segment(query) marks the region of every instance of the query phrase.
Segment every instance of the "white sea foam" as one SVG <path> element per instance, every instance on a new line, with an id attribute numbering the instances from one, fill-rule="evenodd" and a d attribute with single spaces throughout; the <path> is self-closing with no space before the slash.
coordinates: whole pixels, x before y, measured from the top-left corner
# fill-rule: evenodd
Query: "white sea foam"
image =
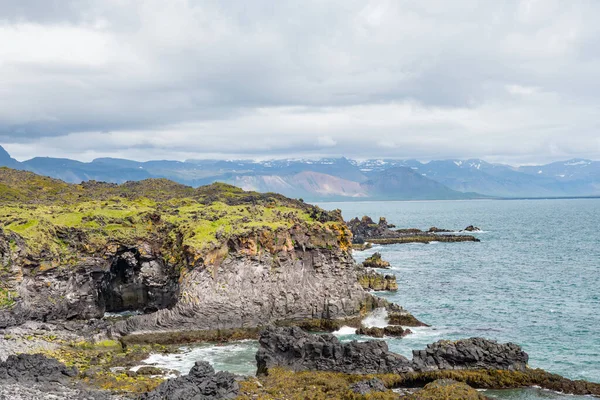
<path id="1" fill-rule="evenodd" d="M 354 335 L 356 331 L 356 328 L 351 327 L 347 326 L 342 326 L 340 329 L 332 333 L 337 336 L 343 336 Z"/>
<path id="2" fill-rule="evenodd" d="M 179 371 L 183 375 L 187 375 L 197 361 L 207 361 L 217 370 L 226 370 L 237 374 L 248 375 L 255 373 L 256 367 L 254 357 L 257 347 L 256 341 L 249 340 L 223 345 L 204 345 L 196 347 L 181 347 L 179 353 L 161 354 L 153 353 L 146 359 L 142 361 L 143 364 L 131 368 L 132 371 L 136 371 L 140 368 L 146 365 L 150 365 L 161 368 Z"/>
<path id="3" fill-rule="evenodd" d="M 377 327 L 382 328 L 388 326 L 388 311 L 384 308 L 377 308 L 370 313 L 361 323 L 366 327 Z"/>

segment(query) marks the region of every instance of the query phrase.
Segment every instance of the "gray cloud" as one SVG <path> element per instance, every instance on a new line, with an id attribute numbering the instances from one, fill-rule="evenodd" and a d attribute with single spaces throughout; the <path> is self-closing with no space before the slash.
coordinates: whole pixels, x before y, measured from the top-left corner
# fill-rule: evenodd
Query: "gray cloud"
<path id="1" fill-rule="evenodd" d="M 497 161 L 528 162 L 576 156 L 600 158 L 600 146 L 597 121 L 600 87 L 600 29 L 594 18 L 600 14 L 600 4 L 592 1 L 423 1 L 248 2 L 129 0 L 43 1 L 27 0 L 0 3 L 0 122 L 0 140 L 17 158 L 45 155 L 90 159 L 96 156 L 125 155 L 136 158 L 196 158 L 216 155 L 256 157 L 343 155 L 363 158 L 376 156 L 421 158 L 484 157 Z"/>

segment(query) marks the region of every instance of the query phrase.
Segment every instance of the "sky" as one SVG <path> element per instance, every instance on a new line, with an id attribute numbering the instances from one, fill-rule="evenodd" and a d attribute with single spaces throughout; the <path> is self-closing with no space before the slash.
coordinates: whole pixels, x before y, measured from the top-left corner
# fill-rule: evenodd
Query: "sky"
<path id="1" fill-rule="evenodd" d="M 0 143 L 19 161 L 37 156 L 66 157 L 86 161 L 105 156 L 141 160 L 162 159 L 235 158 L 258 159 L 293 157 L 345 156 L 352 158 L 414 158 L 422 160 L 473 157 L 516 165 L 574 158 L 600 159 L 600 2 L 595 0 L 470 0 L 376 0 L 232 1 L 170 0 L 0 0 Z"/>

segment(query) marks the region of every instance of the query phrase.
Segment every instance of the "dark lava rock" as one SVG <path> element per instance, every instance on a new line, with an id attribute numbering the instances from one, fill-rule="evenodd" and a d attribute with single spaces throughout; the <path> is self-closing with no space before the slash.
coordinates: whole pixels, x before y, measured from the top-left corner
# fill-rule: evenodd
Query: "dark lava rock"
<path id="1" fill-rule="evenodd" d="M 512 343 L 500 344 L 495 341 L 479 338 L 471 338 L 452 342 L 445 339 L 429 345 L 425 350 L 413 350 L 413 361 L 414 369 L 419 371 L 465 369 L 491 369 L 521 371 L 525 371 L 529 356 L 517 345 Z"/>
<path id="2" fill-rule="evenodd" d="M 410 361 L 402 356 L 388 351 L 387 344 L 383 341 L 375 341 L 342 343 L 332 334 L 312 335 L 297 327 L 284 327 L 280 328 L 270 327 L 261 333 L 259 341 L 260 347 L 256 356 L 259 375 L 267 373 L 269 368 L 279 366 L 296 371 L 314 370 L 361 374 L 388 373 L 396 373 L 411 372 Z"/>
<path id="3" fill-rule="evenodd" d="M 364 395 L 368 394 L 372 392 L 383 392 L 387 390 L 383 382 L 380 379 L 374 378 L 373 379 L 361 381 L 351 385 L 351 390 L 355 393 L 359 394 Z"/>
<path id="4" fill-rule="evenodd" d="M 356 335 L 365 335 L 374 337 L 381 338 L 385 336 L 403 337 L 413 332 L 406 328 L 406 330 L 399 326 L 388 326 L 383 328 L 377 327 L 362 327 L 356 330 Z"/>
<path id="5" fill-rule="evenodd" d="M 76 368 L 69 368 L 57 360 L 47 357 L 41 354 L 20 354 L 18 355 L 10 355 L 5 362 L 0 362 L 0 385 L 7 383 L 35 383 L 40 382 L 67 383 L 68 379 L 76 376 L 78 372 Z"/>
<path id="6" fill-rule="evenodd" d="M 260 347 L 256 356 L 259 374 L 268 372 L 269 367 L 279 366 L 296 371 L 312 370 L 362 374 L 387 373 L 422 372 L 440 370 L 486 369 L 524 371 L 528 360 L 528 355 L 517 345 L 511 343 L 503 344 L 480 338 L 472 338 L 454 342 L 441 341 L 428 345 L 426 350 L 414 350 L 412 362 L 400 355 L 390 352 L 385 341 L 375 341 L 342 343 L 332 334 L 318 335 L 309 334 L 297 327 L 280 328 L 270 327 L 261 333 L 259 341 Z"/>
<path id="7" fill-rule="evenodd" d="M 363 263 L 363 266 L 368 268 L 372 268 L 389 269 L 391 264 L 387 261 L 383 260 L 381 255 L 378 251 L 372 255 L 372 256 L 367 258 Z"/>
<path id="8" fill-rule="evenodd" d="M 142 395 L 139 400 L 202 400 L 225 399 L 234 399 L 239 393 L 239 385 L 234 374 L 227 372 L 215 372 L 211 365 L 207 362 L 197 362 L 188 375 L 168 380 L 164 382 L 153 391 Z"/>
<path id="9" fill-rule="evenodd" d="M 463 230 L 463 231 L 472 232 L 477 232 L 481 231 L 481 229 L 472 225 L 470 225 Z"/>

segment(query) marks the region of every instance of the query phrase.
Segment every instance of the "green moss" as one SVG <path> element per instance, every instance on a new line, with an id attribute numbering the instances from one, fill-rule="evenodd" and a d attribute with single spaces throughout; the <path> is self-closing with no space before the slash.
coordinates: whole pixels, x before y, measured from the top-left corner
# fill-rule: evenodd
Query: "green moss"
<path id="1" fill-rule="evenodd" d="M 4 309 L 11 308 L 15 303 L 15 301 L 18 295 L 17 293 L 6 289 L 0 288 L 0 309 Z"/>

